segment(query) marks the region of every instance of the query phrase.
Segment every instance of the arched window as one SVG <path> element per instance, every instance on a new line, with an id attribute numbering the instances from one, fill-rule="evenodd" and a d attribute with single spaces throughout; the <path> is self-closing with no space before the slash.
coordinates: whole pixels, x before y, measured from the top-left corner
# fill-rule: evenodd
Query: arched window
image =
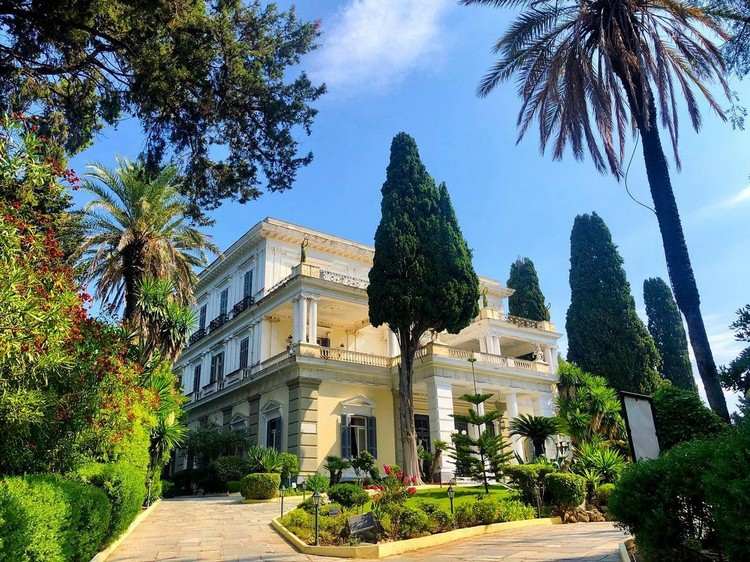
<path id="1" fill-rule="evenodd" d="M 278 451 L 283 451 L 283 430 L 281 404 L 275 400 L 271 400 L 264 405 L 261 412 L 265 434 L 263 442 L 265 447 L 275 449 Z"/>

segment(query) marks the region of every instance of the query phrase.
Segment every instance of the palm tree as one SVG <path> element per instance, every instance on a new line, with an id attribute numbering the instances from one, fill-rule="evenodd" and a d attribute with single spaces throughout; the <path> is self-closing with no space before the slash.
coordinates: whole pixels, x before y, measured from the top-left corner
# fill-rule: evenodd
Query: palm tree
<path id="1" fill-rule="evenodd" d="M 727 38 L 720 26 L 699 8 L 679 0 L 461 0 L 466 5 L 480 4 L 498 7 L 524 5 L 524 9 L 493 48 L 501 56 L 481 82 L 478 93 L 485 97 L 501 82 L 517 76 L 522 104 L 518 119 L 520 141 L 535 117 L 538 121 L 542 151 L 552 142 L 554 159 L 560 159 L 569 144 L 577 160 L 588 150 L 598 171 L 610 170 L 616 178 L 622 177 L 626 133 L 629 127 L 640 135 L 650 189 L 662 238 L 669 274 L 679 308 L 686 319 L 691 343 L 711 407 L 727 420 L 728 413 L 700 310 L 700 300 L 670 179 L 667 161 L 661 144 L 657 115 L 670 137 L 676 164 L 679 170 L 677 96 L 685 99 L 693 128 L 699 130 L 702 120 L 696 98 L 696 90 L 722 119 L 726 117 L 705 84 L 715 78 L 729 97 L 723 56 L 705 32 Z"/>
<path id="2" fill-rule="evenodd" d="M 129 321 L 136 315 L 139 288 L 146 277 L 170 279 L 173 284 L 175 299 L 181 305 L 191 301 L 195 277 L 194 268 L 206 265 L 206 250 L 218 253 L 218 249 L 210 242 L 208 237 L 190 225 L 185 215 L 188 209 L 188 201 L 178 193 L 178 175 L 175 166 L 167 166 L 154 175 L 148 173 L 144 164 L 118 159 L 118 168 L 112 170 L 100 165 L 92 165 L 82 188 L 96 197 L 83 208 L 86 237 L 80 251 L 80 261 L 88 280 L 96 280 L 97 288 L 96 296 L 116 310 L 125 302 L 123 319 Z"/>
<path id="3" fill-rule="evenodd" d="M 510 421 L 510 435 L 517 435 L 529 439 L 533 445 L 535 458 L 543 456 L 545 444 L 548 439 L 558 433 L 558 420 L 554 417 L 538 416 L 522 414 Z"/>

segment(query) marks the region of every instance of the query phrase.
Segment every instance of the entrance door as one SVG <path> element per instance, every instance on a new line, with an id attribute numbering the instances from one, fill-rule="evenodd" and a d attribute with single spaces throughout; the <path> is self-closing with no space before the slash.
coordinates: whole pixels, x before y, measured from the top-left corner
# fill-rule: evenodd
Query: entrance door
<path id="1" fill-rule="evenodd" d="M 427 452 L 431 452 L 430 425 L 428 415 L 420 414 L 415 414 L 414 417 L 416 437 L 418 447 L 420 446 Z M 422 471 L 422 473 L 427 480 L 431 479 L 430 470 L 430 463 L 426 461 L 422 461 L 420 464 Z"/>

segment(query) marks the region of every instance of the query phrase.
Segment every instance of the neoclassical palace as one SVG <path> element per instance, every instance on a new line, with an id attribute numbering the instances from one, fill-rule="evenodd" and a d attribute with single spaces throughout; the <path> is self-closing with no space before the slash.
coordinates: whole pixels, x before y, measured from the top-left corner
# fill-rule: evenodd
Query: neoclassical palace
<path id="1" fill-rule="evenodd" d="M 375 328 L 368 321 L 367 284 L 374 251 L 372 247 L 268 217 L 251 228 L 200 274 L 195 311 L 199 322 L 177 364 L 188 403 L 185 407 L 190 427 L 209 425 L 246 431 L 254 443 L 298 454 L 303 475 L 321 470 L 327 455 L 352 457 L 365 449 L 375 456 L 379 466 L 398 462 L 398 423 L 395 408 L 398 403 L 398 342 L 386 326 Z M 505 432 L 508 420 L 522 413 L 551 415 L 556 382 L 558 333 L 551 322 L 538 322 L 507 315 L 506 301 L 512 291 L 497 281 L 480 276 L 482 292 L 479 315 L 459 334 L 438 333 L 426 338 L 415 362 L 414 399 L 418 438 L 427 450 L 436 439 L 450 442 L 452 432 L 469 430 L 453 420 L 452 414 L 466 412 L 470 405 L 459 398 L 477 388 L 494 395 L 484 406 L 502 413 L 494 431 Z M 525 443 L 516 439 L 509 441 L 517 454 L 526 457 Z M 443 479 L 453 477 L 451 461 L 444 456 Z M 187 459 L 183 453 L 176 458 L 176 469 L 186 468 Z"/>

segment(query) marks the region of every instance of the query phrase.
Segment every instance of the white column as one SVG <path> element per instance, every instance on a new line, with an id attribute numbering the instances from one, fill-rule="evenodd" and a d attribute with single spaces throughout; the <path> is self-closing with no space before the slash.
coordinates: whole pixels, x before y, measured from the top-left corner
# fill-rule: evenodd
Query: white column
<path id="1" fill-rule="evenodd" d="M 389 357 L 394 357 L 400 355 L 400 349 L 398 340 L 395 333 L 388 327 L 388 353 Z"/>
<path id="2" fill-rule="evenodd" d="M 306 342 L 307 340 L 307 298 L 301 295 L 293 299 L 293 343 Z"/>
<path id="3" fill-rule="evenodd" d="M 249 365 L 251 367 L 260 362 L 260 350 L 261 336 L 260 321 L 252 322 L 251 328 L 250 351 Z"/>
<path id="4" fill-rule="evenodd" d="M 558 350 L 557 346 L 550 346 L 550 368 L 552 373 L 557 373 L 558 369 Z"/>
<path id="5" fill-rule="evenodd" d="M 500 342 L 500 337 L 498 336 L 493 336 L 493 353 L 496 355 L 502 355 L 502 352 Z"/>
<path id="6" fill-rule="evenodd" d="M 519 415 L 517 395 L 516 392 L 511 392 L 506 395 L 506 402 L 508 413 L 509 422 L 510 422 Z M 511 437 L 513 451 L 523 459 L 523 447 L 521 441 L 521 436 L 515 435 Z"/>
<path id="7" fill-rule="evenodd" d="M 431 441 L 441 440 L 451 444 L 451 436 L 455 430 L 453 415 L 453 401 L 452 386 L 449 380 L 433 376 L 425 379 L 427 394 L 430 424 Z M 455 476 L 455 462 L 448 456 L 447 451 L 444 451 L 441 458 L 440 474 L 441 482 L 447 482 Z"/>
<path id="8" fill-rule="evenodd" d="M 307 341 L 313 345 L 317 344 L 318 309 L 318 303 L 319 297 L 313 296 L 308 299 L 309 311 L 309 327 Z"/>
<path id="9" fill-rule="evenodd" d="M 489 353 L 487 342 L 487 338 L 483 337 L 479 337 L 479 342 L 480 352 L 483 353 Z"/>

